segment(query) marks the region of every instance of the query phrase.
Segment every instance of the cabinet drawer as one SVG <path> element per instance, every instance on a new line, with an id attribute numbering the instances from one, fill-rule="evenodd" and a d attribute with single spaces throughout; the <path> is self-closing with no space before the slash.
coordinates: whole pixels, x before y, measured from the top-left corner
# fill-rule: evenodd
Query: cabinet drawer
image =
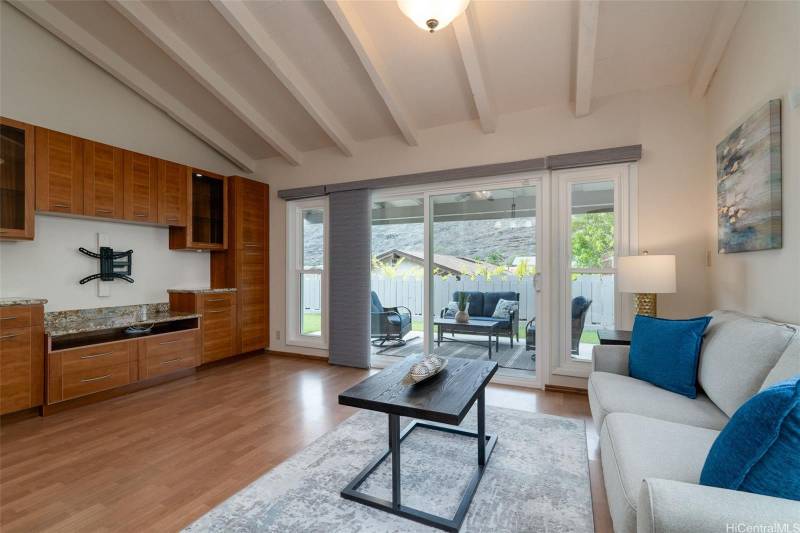
<path id="1" fill-rule="evenodd" d="M 161 335 L 151 338 L 142 340 L 143 350 L 142 356 L 144 360 L 146 377 L 152 377 L 185 368 L 191 368 L 198 365 L 198 340 L 199 330 L 187 331 Z"/>
<path id="2" fill-rule="evenodd" d="M 30 327 L 31 325 L 31 308 L 28 306 L 11 306 L 9 307 L 0 307 L 0 331 Z"/>
<path id="3" fill-rule="evenodd" d="M 211 294 L 203 295 L 203 307 L 205 314 L 212 310 L 217 311 L 231 308 L 235 301 L 234 295 L 229 293 L 225 294 Z"/>
<path id="4" fill-rule="evenodd" d="M 99 368 L 106 368 L 112 366 L 129 363 L 129 341 L 124 341 L 90 346 L 61 351 L 62 371 L 65 375 L 69 373 L 80 374 L 88 372 L 90 373 Z"/>
<path id="5" fill-rule="evenodd" d="M 130 363 L 126 362 L 113 365 L 96 365 L 94 369 L 77 372 L 63 373 L 63 399 L 66 400 L 122 386 L 130 383 Z"/>

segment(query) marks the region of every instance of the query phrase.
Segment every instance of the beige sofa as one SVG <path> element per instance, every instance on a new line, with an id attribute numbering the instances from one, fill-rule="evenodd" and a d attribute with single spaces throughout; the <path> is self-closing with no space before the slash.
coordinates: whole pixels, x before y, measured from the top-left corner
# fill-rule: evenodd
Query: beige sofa
<path id="1" fill-rule="evenodd" d="M 615 533 L 728 532 L 732 524 L 789 524 L 789 532 L 800 526 L 800 502 L 698 485 L 700 474 L 709 450 L 719 432 L 738 408 L 761 389 L 800 373 L 800 338 L 797 327 L 726 311 L 715 311 L 705 335 L 698 370 L 699 391 L 696 400 L 670 392 L 628 376 L 628 346 L 595 346 L 593 354 L 594 370 L 589 378 L 588 391 L 592 415 L 600 434 L 600 448 L 605 486 Z"/>

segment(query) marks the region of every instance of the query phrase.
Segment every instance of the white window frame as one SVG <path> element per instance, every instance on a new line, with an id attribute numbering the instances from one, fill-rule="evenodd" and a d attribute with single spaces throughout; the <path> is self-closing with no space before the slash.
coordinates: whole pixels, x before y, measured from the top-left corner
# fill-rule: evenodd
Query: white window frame
<path id="1" fill-rule="evenodd" d="M 326 196 L 286 202 L 286 255 L 287 259 L 286 272 L 286 344 L 323 350 L 328 349 L 329 299 L 328 291 L 329 263 L 328 243 L 329 229 L 329 214 L 328 199 Z M 323 211 L 323 269 L 305 269 L 303 263 L 303 212 L 310 209 L 315 209 Z M 302 334 L 302 274 L 321 274 L 321 335 Z"/>
<path id="2" fill-rule="evenodd" d="M 614 182 L 615 240 L 615 258 L 628 255 L 638 248 L 637 221 L 637 191 L 638 163 L 627 163 L 556 171 L 552 172 L 553 180 L 558 188 L 558 221 L 555 225 L 556 234 L 554 240 L 557 246 L 558 270 L 558 312 L 561 317 L 552 343 L 557 355 L 554 359 L 552 374 L 565 376 L 586 378 L 591 373 L 592 360 L 581 360 L 571 356 L 571 275 L 574 270 L 580 270 L 584 273 L 616 273 L 616 269 L 573 269 L 571 263 L 571 186 L 575 184 L 597 182 Z M 625 298 L 616 288 L 616 278 L 614 308 L 615 328 L 624 329 L 630 326 L 632 307 L 629 298 Z"/>

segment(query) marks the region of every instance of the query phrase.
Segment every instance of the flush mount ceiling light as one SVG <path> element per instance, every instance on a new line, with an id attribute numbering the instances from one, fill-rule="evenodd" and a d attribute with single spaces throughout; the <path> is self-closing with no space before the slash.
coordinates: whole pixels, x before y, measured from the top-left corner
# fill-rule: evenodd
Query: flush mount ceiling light
<path id="1" fill-rule="evenodd" d="M 445 27 L 466 10 L 470 0 L 398 0 L 398 4 L 402 12 L 420 28 L 433 33 L 440 30 Z"/>

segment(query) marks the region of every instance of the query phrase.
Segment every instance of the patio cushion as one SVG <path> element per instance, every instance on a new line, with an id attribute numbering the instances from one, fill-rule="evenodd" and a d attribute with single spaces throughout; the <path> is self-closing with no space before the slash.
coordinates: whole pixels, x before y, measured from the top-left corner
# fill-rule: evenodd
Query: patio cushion
<path id="1" fill-rule="evenodd" d="M 509 327 L 510 323 L 510 319 L 500 319 L 489 317 L 472 317 L 471 315 L 470 320 L 472 322 L 479 323 L 491 321 L 496 321 L 499 323 L 499 327 Z"/>
<path id="2" fill-rule="evenodd" d="M 379 298 L 375 291 L 371 291 L 371 313 L 383 313 L 383 307 Z"/>
<path id="3" fill-rule="evenodd" d="M 483 294 L 483 311 L 480 316 L 492 317 L 493 314 L 498 303 L 501 299 L 506 300 L 517 301 L 518 299 L 517 293 L 509 291 L 505 292 L 487 292 Z"/>
<path id="4" fill-rule="evenodd" d="M 468 314 L 473 317 L 487 316 L 483 314 L 484 302 L 484 293 L 479 291 L 466 291 L 465 294 L 469 297 Z M 462 291 L 457 291 L 453 293 L 453 300 L 458 302 L 458 296 Z"/>

